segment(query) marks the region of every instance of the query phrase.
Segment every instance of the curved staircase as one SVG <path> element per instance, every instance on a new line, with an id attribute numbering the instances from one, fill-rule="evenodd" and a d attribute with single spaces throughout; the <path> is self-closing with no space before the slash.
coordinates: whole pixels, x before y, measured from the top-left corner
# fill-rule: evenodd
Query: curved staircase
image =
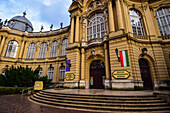
<path id="1" fill-rule="evenodd" d="M 154 112 L 165 113 L 170 112 L 170 106 L 164 101 L 157 97 L 153 95 L 149 95 L 131 96 L 123 96 L 103 95 L 92 95 L 76 94 L 72 94 L 60 93 L 54 92 L 42 91 L 38 93 L 31 96 L 30 99 L 32 101 L 47 105 L 53 106 L 54 107 L 72 109 L 89 111 L 108 112 Z"/>

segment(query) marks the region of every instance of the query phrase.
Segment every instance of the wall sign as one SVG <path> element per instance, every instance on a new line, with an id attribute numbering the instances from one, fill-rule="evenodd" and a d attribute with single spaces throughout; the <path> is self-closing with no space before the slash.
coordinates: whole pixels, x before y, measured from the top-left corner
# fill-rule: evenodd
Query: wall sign
<path id="1" fill-rule="evenodd" d="M 112 74 L 115 79 L 127 79 L 130 75 L 130 73 L 126 70 L 115 70 Z"/>
<path id="2" fill-rule="evenodd" d="M 35 81 L 34 88 L 34 90 L 42 90 L 43 88 L 43 81 Z"/>
<path id="3" fill-rule="evenodd" d="M 74 80 L 75 76 L 73 73 L 67 73 L 65 77 L 66 80 Z"/>

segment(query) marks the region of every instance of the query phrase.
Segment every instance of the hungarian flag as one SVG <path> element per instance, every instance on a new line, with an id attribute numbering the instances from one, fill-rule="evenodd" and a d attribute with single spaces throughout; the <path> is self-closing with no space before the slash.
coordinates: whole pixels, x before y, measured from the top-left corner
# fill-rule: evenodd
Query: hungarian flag
<path id="1" fill-rule="evenodd" d="M 129 66 L 129 64 L 128 51 L 126 50 L 124 51 L 120 51 L 119 53 L 120 55 L 121 67 L 125 67 Z"/>

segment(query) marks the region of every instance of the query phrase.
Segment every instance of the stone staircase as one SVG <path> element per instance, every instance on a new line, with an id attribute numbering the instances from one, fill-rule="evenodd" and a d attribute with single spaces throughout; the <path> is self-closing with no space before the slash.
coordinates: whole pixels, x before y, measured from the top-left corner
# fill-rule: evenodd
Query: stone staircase
<path id="1" fill-rule="evenodd" d="M 170 113 L 170 106 L 164 101 L 157 97 L 153 95 L 127 96 L 123 96 L 103 95 L 92 95 L 76 94 L 72 94 L 60 93 L 54 92 L 42 91 L 38 93 L 31 96 L 30 99 L 32 101 L 40 103 L 46 105 L 48 105 L 59 108 L 63 108 L 80 110 L 91 111 L 96 112 L 94 111 L 101 112 L 151 112 L 156 113 L 154 112 L 163 113 Z"/>

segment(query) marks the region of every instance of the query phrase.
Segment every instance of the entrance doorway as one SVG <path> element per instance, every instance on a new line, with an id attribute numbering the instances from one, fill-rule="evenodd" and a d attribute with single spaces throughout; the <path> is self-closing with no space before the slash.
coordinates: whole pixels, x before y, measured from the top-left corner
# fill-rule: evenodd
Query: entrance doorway
<path id="1" fill-rule="evenodd" d="M 148 61 L 145 59 L 141 58 L 140 60 L 139 58 L 139 63 L 140 69 L 142 80 L 144 83 L 143 83 L 145 91 L 146 90 L 153 90 L 153 86 L 150 72 L 150 68 L 148 64 Z"/>
<path id="2" fill-rule="evenodd" d="M 104 81 L 106 76 L 105 73 L 105 66 L 103 61 L 99 60 L 96 60 L 92 62 L 90 66 L 90 88 L 93 89 L 104 89 Z"/>

